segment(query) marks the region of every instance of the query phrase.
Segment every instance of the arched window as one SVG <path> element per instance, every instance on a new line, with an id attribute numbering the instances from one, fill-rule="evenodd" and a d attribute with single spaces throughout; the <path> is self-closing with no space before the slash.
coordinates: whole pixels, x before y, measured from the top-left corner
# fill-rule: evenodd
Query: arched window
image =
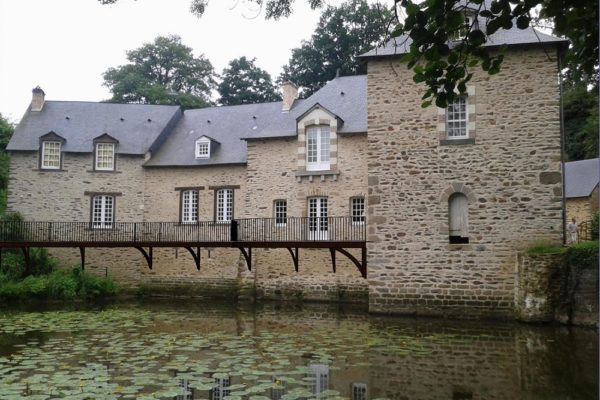
<path id="1" fill-rule="evenodd" d="M 449 243 L 469 243 L 468 230 L 468 200 L 466 195 L 462 193 L 455 193 L 450 196 L 448 201 L 449 217 Z"/>

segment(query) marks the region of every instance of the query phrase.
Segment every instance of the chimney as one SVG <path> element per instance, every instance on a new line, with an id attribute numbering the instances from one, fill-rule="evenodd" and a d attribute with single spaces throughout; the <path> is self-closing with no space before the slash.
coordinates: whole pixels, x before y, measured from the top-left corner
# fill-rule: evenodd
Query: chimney
<path id="1" fill-rule="evenodd" d="M 286 81 L 281 84 L 281 88 L 283 96 L 282 107 L 282 112 L 289 112 L 294 102 L 298 97 L 298 87 L 290 81 Z"/>
<path id="2" fill-rule="evenodd" d="M 45 92 L 38 86 L 32 90 L 31 112 L 32 111 L 38 112 L 41 111 L 44 105 L 45 97 Z"/>

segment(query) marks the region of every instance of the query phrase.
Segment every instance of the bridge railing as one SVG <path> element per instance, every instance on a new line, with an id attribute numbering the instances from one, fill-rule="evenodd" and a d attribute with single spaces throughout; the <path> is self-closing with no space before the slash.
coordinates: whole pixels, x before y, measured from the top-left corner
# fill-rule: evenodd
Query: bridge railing
<path id="1" fill-rule="evenodd" d="M 358 221 L 351 217 L 303 218 L 291 217 L 284 219 L 266 218 L 240 219 L 228 222 L 203 221 L 195 223 L 153 222 L 118 222 L 99 224 L 92 224 L 88 222 L 13 222 L 0 222 L 0 243 L 27 243 L 31 242 L 46 243 L 183 243 L 248 241 L 259 242 L 304 241 L 366 241 L 366 228 L 365 221 Z"/>

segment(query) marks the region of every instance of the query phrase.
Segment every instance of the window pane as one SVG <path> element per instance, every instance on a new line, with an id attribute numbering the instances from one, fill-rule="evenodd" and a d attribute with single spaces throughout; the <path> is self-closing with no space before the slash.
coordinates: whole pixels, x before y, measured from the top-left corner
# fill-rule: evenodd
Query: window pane
<path id="1" fill-rule="evenodd" d="M 306 153 L 307 151 L 307 170 L 325 170 L 329 169 L 330 153 L 330 126 L 312 126 L 307 129 Z"/>
<path id="2" fill-rule="evenodd" d="M 287 222 L 287 204 L 286 200 L 279 200 L 275 202 L 274 210 L 276 223 L 278 225 L 285 225 Z"/>
<path id="3" fill-rule="evenodd" d="M 364 198 L 352 198 L 351 203 L 351 215 L 353 224 L 364 224 L 365 220 L 365 207 Z"/>
<path id="4" fill-rule="evenodd" d="M 101 195 L 93 197 L 92 206 L 92 228 L 111 228 L 112 226 L 114 214 L 114 199 L 112 196 Z"/>
<path id="5" fill-rule="evenodd" d="M 468 121 L 467 108 L 467 101 L 465 96 L 461 96 L 448 105 L 446 112 L 446 130 L 448 138 L 458 138 L 467 136 L 467 125 Z"/>
<path id="6" fill-rule="evenodd" d="M 327 127 L 322 126 L 320 130 L 321 135 L 320 140 L 320 160 L 318 161 L 324 162 L 328 162 L 330 159 L 330 129 L 327 125 Z"/>
<path id="7" fill-rule="evenodd" d="M 227 222 L 231 221 L 233 214 L 233 189 L 222 189 L 217 191 L 217 221 L 223 222 Z"/>
<path id="8" fill-rule="evenodd" d="M 198 221 L 198 192 L 193 190 L 192 190 L 182 192 L 182 222 L 187 223 L 193 223 Z"/>
<path id="9" fill-rule="evenodd" d="M 196 157 L 199 158 L 208 158 L 210 155 L 210 144 L 208 141 L 204 140 L 199 140 L 197 141 L 196 142 Z"/>
<path id="10" fill-rule="evenodd" d="M 96 146 L 96 170 L 114 170 L 114 143 L 98 143 Z"/>
<path id="11" fill-rule="evenodd" d="M 48 142 L 43 142 L 42 147 L 42 168 L 55 169 L 60 169 L 60 156 L 61 142 Z"/>

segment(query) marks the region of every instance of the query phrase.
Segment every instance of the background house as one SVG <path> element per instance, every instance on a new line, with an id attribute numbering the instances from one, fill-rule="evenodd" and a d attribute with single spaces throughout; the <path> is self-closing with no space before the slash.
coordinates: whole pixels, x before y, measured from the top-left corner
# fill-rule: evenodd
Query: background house
<path id="1" fill-rule="evenodd" d="M 574 217 L 579 222 L 589 221 L 598 210 L 599 172 L 600 166 L 598 157 L 594 159 L 582 160 L 565 163 L 565 187 L 566 209 L 567 220 L 569 221 Z"/>

